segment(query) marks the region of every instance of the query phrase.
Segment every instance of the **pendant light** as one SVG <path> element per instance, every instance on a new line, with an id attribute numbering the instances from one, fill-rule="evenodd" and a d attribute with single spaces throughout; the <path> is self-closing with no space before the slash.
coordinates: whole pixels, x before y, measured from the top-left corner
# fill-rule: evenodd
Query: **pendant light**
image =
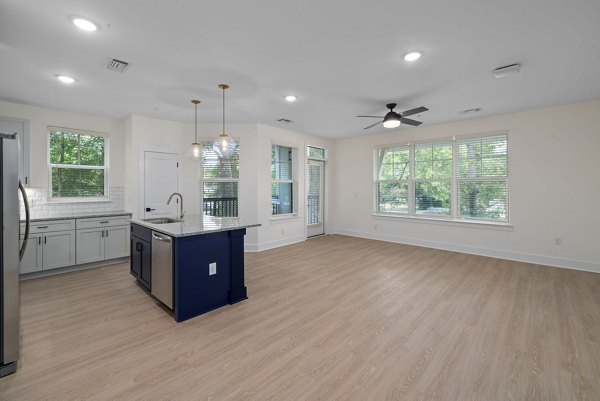
<path id="1" fill-rule="evenodd" d="M 201 102 L 198 100 L 190 100 L 194 104 L 195 110 L 195 139 L 187 153 L 189 159 L 194 162 L 200 162 L 204 160 L 204 156 L 203 154 L 202 145 L 198 143 L 197 134 L 197 105 Z"/>
<path id="2" fill-rule="evenodd" d="M 213 144 L 213 148 L 214 150 L 220 158 L 228 158 L 232 156 L 235 152 L 237 147 L 237 143 L 230 136 L 225 133 L 225 90 L 230 87 L 226 84 L 221 84 L 217 86 L 223 90 L 223 108 L 222 133 L 218 136 L 217 140 Z"/>

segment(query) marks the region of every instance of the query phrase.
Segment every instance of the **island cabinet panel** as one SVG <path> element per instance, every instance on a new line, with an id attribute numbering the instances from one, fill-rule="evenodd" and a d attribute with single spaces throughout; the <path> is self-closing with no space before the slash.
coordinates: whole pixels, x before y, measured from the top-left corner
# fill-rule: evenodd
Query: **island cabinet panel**
<path id="1" fill-rule="evenodd" d="M 230 303 L 229 295 L 231 282 L 230 265 L 231 256 L 230 239 L 227 231 L 209 234 L 176 238 L 174 246 L 175 264 L 175 289 L 174 312 L 176 321 L 180 322 Z M 216 274 L 210 274 L 210 263 L 216 263 Z"/>
<path id="2" fill-rule="evenodd" d="M 130 238 L 130 272 L 138 281 L 141 284 L 148 289 L 151 290 L 151 242 L 149 241 L 151 237 L 151 230 L 131 223 Z"/>
<path id="3" fill-rule="evenodd" d="M 244 261 L 244 237 L 246 233 L 246 229 L 240 229 L 227 232 L 230 238 L 231 282 L 230 296 L 230 304 L 236 303 L 241 301 L 247 299 L 247 289 L 245 285 L 244 268 L 245 270 Z"/>

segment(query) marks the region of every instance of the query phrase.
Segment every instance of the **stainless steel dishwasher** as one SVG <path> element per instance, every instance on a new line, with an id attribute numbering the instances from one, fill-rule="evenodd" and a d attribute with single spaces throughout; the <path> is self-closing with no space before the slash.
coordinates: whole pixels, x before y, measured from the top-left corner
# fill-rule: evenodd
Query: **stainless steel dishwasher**
<path id="1" fill-rule="evenodd" d="M 151 275 L 151 293 L 158 299 L 171 309 L 173 309 L 173 271 L 172 248 L 173 241 L 172 237 L 166 235 L 158 232 L 152 231 L 152 238 Z"/>

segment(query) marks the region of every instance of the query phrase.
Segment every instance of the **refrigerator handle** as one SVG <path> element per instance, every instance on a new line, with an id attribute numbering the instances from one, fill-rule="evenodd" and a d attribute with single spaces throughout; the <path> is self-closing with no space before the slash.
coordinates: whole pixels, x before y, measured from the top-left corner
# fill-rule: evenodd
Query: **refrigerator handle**
<path id="1" fill-rule="evenodd" d="M 25 225 L 25 230 L 23 242 L 19 254 L 19 260 L 22 260 L 26 249 L 29 237 L 30 223 L 30 211 L 28 199 L 26 192 L 21 180 L 19 180 L 19 189 L 21 192 L 23 198 L 25 209 L 25 220 L 26 218 Z"/>

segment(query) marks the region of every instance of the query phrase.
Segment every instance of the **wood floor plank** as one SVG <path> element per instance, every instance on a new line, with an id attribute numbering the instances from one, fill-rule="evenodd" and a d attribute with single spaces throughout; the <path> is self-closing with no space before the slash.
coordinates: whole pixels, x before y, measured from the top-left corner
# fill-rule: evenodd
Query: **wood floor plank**
<path id="1" fill-rule="evenodd" d="M 129 275 L 128 266 L 123 264 L 21 282 L 21 355 L 17 374 L 0 379 L 0 400 L 401 400 L 600 400 L 600 275 L 478 256 L 336 235 L 331 235 L 268 251 L 246 254 L 246 279 L 250 298 L 179 324 Z"/>

